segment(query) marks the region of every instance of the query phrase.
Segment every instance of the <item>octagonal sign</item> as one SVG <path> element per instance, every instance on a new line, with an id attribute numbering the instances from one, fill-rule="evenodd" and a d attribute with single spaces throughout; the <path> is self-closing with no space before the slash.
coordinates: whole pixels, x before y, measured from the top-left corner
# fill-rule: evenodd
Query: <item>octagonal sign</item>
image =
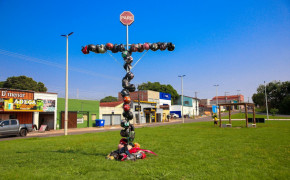
<path id="1" fill-rule="evenodd" d="M 129 11 L 123 11 L 125 12 L 121 13 L 120 18 L 121 23 L 124 25 L 131 25 L 134 21 L 134 15 Z"/>

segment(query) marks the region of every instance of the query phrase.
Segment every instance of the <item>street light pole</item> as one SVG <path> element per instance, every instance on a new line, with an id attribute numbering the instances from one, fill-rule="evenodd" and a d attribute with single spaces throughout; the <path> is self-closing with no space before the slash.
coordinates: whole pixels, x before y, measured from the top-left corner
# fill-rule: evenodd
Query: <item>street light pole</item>
<path id="1" fill-rule="evenodd" d="M 240 95 L 239 94 L 241 93 L 238 93 L 242 90 L 237 90 L 238 102 L 239 104 L 240 102 Z M 240 110 L 240 106 L 238 104 L 237 108 L 238 106 L 238 110 Z"/>
<path id="2" fill-rule="evenodd" d="M 65 90 L 65 118 L 64 131 L 65 135 L 67 135 L 68 127 L 68 37 L 74 33 L 72 32 L 66 35 L 62 35 L 60 36 L 66 37 L 66 75 Z"/>
<path id="3" fill-rule="evenodd" d="M 197 115 L 197 93 L 199 92 L 195 92 L 195 96 L 196 106 L 196 117 Z"/>
<path id="4" fill-rule="evenodd" d="M 217 84 L 213 86 L 217 87 L 216 88 L 216 112 L 218 115 L 218 86 L 220 85 Z"/>
<path id="5" fill-rule="evenodd" d="M 265 95 L 266 107 L 267 116 L 267 120 L 269 120 L 268 110 L 267 97 L 266 88 L 266 84 L 264 80 L 265 91 Z"/>
<path id="6" fill-rule="evenodd" d="M 225 92 L 225 103 L 227 103 L 227 93 L 228 93 L 230 92 Z M 226 108 L 227 110 L 227 107 Z"/>
<path id="7" fill-rule="evenodd" d="M 181 115 L 182 113 L 183 124 L 184 122 L 183 109 L 183 77 L 186 75 L 179 75 L 178 77 L 182 78 L 181 79 L 181 83 L 182 97 L 182 101 L 181 99 L 182 103 L 182 110 L 180 111 L 182 111 Z"/>

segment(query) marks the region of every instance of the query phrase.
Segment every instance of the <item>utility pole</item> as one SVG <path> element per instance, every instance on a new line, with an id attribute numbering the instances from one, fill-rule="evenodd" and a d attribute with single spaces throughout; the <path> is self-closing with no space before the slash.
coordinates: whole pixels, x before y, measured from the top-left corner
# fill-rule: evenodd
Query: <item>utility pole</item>
<path id="1" fill-rule="evenodd" d="M 216 88 L 216 113 L 218 114 L 218 86 L 220 85 L 217 84 L 213 86 L 217 87 Z M 218 116 L 219 115 L 217 115 L 217 116 Z"/>
<path id="2" fill-rule="evenodd" d="M 228 93 L 230 92 L 225 92 L 225 103 L 227 103 L 227 93 Z M 226 106 L 226 108 L 227 108 L 227 107 Z"/>
<path id="3" fill-rule="evenodd" d="M 181 99 L 182 103 L 182 110 L 180 111 L 182 111 L 181 115 L 182 113 L 183 124 L 184 122 L 183 109 L 183 77 L 186 75 L 179 75 L 178 77 L 182 78 L 181 79 L 181 83 L 182 97 L 182 101 Z"/>
<path id="4" fill-rule="evenodd" d="M 65 135 L 67 135 L 68 127 L 68 37 L 74 33 L 72 32 L 67 35 L 60 35 L 66 37 L 66 76 L 65 91 L 65 118 L 64 131 Z"/>
<path id="5" fill-rule="evenodd" d="M 268 109 L 267 97 L 266 88 L 266 84 L 264 80 L 265 91 L 265 95 L 266 107 L 267 116 L 267 120 L 269 120 Z"/>
<path id="6" fill-rule="evenodd" d="M 197 93 L 199 92 L 195 92 L 195 96 L 196 106 L 196 116 L 197 114 Z"/>
<path id="7" fill-rule="evenodd" d="M 238 103 L 240 103 L 240 97 L 239 92 L 242 90 L 237 90 Z M 238 110 L 240 110 L 240 106 L 239 105 L 237 106 Z"/>
<path id="8" fill-rule="evenodd" d="M 141 108 L 140 103 L 140 94 L 139 96 L 140 91 L 139 86 L 141 85 L 138 85 L 138 114 L 139 124 L 141 124 L 141 117 L 140 112 Z M 142 100 L 143 100 L 143 99 L 142 98 Z"/>

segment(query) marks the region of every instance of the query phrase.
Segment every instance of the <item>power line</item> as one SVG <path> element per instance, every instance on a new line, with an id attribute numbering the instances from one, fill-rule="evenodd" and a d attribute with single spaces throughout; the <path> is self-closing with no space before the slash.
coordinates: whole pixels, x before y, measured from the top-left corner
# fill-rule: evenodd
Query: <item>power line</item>
<path id="1" fill-rule="evenodd" d="M 65 69 L 65 65 L 56 63 L 41 59 L 37 58 L 31 57 L 17 53 L 8 51 L 1 49 L 0 50 L 0 54 L 12 57 L 14 57 L 28 61 L 33 62 L 50 66 L 55 67 L 62 69 Z M 85 74 L 98 77 L 102 77 L 108 79 L 115 80 L 119 80 L 119 78 L 105 75 L 104 74 L 100 74 L 90 71 L 83 69 L 72 67 L 70 65 L 70 69 L 69 70 Z"/>

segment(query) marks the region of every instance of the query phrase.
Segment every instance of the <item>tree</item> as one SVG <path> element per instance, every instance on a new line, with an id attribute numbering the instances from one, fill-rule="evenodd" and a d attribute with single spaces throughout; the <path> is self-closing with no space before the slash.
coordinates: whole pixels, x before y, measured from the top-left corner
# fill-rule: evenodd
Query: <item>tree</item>
<path id="1" fill-rule="evenodd" d="M 268 105 L 269 109 L 278 109 L 280 113 L 289 114 L 290 112 L 290 105 L 289 107 L 290 101 L 290 82 L 288 81 L 284 82 L 272 81 L 266 85 L 266 91 L 268 99 Z M 252 98 L 254 103 L 263 109 L 265 109 L 265 87 L 264 85 L 260 85 L 257 89 L 257 93 L 253 94 Z"/>
<path id="2" fill-rule="evenodd" d="M 117 97 L 108 96 L 100 100 L 100 102 L 114 102 L 118 101 Z"/>
<path id="3" fill-rule="evenodd" d="M 15 89 L 24 90 L 30 90 L 40 92 L 45 92 L 48 90 L 42 82 L 37 82 L 35 81 L 31 78 L 25 76 L 21 76 L 15 77 L 17 76 L 11 76 L 13 77 L 8 77 L 6 81 L 4 81 L 2 87 L 5 88 Z"/>
<path id="4" fill-rule="evenodd" d="M 179 96 L 177 92 L 172 86 L 168 84 L 169 85 L 165 85 L 161 84 L 158 82 L 150 83 L 152 82 L 146 82 L 148 83 L 143 83 L 140 85 L 138 87 L 139 90 L 151 90 L 161 92 L 167 93 L 171 94 L 172 100 L 172 102 L 178 99 Z"/>

